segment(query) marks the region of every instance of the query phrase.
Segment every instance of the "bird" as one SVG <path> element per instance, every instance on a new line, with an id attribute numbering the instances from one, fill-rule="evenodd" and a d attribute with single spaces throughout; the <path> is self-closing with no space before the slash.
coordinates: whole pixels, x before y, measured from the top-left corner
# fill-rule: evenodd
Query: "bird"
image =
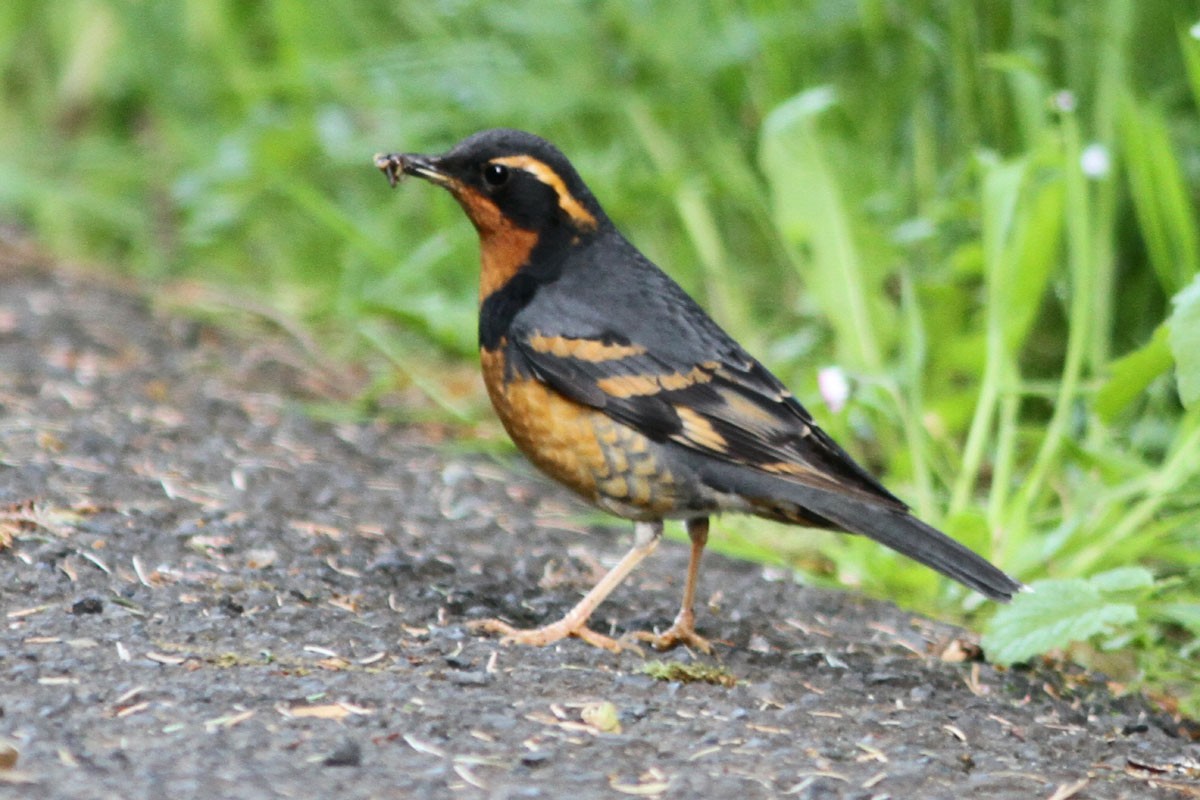
<path id="1" fill-rule="evenodd" d="M 470 135 L 443 154 L 380 153 L 373 160 L 394 187 L 409 175 L 448 190 L 477 230 L 481 255 L 478 332 L 483 381 L 497 415 L 519 450 L 542 471 L 600 509 L 634 522 L 634 541 L 627 553 L 559 621 L 524 630 L 497 619 L 474 621 L 473 631 L 502 635 L 504 642 L 544 646 L 572 637 L 616 653 L 640 640 L 659 650 L 682 645 L 710 654 L 711 642 L 696 632 L 694 604 L 701 557 L 709 536 L 709 517 L 724 512 L 743 513 L 791 524 L 867 536 L 996 601 L 1007 602 L 1024 586 L 965 546 L 920 519 L 828 435 L 784 384 L 718 325 L 686 291 L 638 249 L 618 229 L 568 159 L 548 140 L 519 130 L 496 127 Z M 683 519 L 691 547 L 682 600 L 672 624 L 662 632 L 644 631 L 618 640 L 587 627 L 593 611 L 658 546 L 666 519 Z"/>

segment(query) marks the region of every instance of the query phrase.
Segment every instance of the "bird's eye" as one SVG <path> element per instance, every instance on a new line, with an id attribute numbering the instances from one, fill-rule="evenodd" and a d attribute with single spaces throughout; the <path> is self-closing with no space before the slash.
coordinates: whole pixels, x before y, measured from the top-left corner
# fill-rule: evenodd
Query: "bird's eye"
<path id="1" fill-rule="evenodd" d="M 483 179 L 486 185 L 491 188 L 497 188 L 504 185 L 508 181 L 510 172 L 507 166 L 501 164 L 489 163 L 484 166 L 483 171 Z"/>

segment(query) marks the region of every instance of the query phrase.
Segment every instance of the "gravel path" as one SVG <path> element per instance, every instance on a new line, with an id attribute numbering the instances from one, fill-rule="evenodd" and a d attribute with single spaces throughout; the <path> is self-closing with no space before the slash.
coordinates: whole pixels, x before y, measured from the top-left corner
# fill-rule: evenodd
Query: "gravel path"
<path id="1" fill-rule="evenodd" d="M 1114 698 L 1097 678 L 1045 669 L 1004 671 L 955 657 L 971 639 L 960 631 L 848 593 L 815 590 L 765 576 L 761 567 L 709 556 L 702 574 L 700 631 L 723 642 L 712 660 L 677 651 L 662 658 L 668 667 L 714 681 L 656 680 L 635 652 L 616 656 L 573 642 L 539 650 L 510 648 L 466 633 L 464 621 L 494 614 L 528 625 L 561 614 L 629 544 L 626 526 L 585 530 L 572 523 L 578 506 L 521 464 L 451 454 L 410 429 L 384 425 L 317 423 L 297 410 L 306 385 L 300 357 L 278 359 L 199 323 L 153 314 L 137 295 L 99 280 L 34 266 L 12 249 L 0 252 L 0 588 L 0 798 L 607 798 L 625 796 L 676 798 L 1200 798 L 1200 749 L 1137 698 Z M 601 609 L 595 624 L 620 631 L 669 624 L 684 573 L 687 547 L 669 542 Z"/>

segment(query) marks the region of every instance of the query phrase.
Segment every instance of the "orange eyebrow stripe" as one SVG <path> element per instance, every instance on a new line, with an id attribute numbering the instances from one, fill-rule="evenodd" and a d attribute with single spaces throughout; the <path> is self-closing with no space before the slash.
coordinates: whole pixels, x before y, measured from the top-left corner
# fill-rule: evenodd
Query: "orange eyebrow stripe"
<path id="1" fill-rule="evenodd" d="M 490 163 L 499 164 L 523 170 L 531 174 L 556 192 L 560 208 L 574 221 L 577 227 L 590 231 L 597 227 L 597 220 L 571 193 L 560 175 L 544 162 L 529 156 L 520 155 L 492 159 Z"/>
<path id="2" fill-rule="evenodd" d="M 549 354 L 562 358 L 572 358 L 593 363 L 612 361 L 644 354 L 647 350 L 639 345 L 627 345 L 607 343 L 593 339 L 538 335 L 529 336 L 528 342 L 535 351 Z"/>

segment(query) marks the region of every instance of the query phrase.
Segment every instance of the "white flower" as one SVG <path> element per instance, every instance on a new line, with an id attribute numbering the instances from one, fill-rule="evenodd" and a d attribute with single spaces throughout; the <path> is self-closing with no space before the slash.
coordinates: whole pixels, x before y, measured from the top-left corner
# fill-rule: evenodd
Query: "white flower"
<path id="1" fill-rule="evenodd" d="M 835 413 L 840 412 L 845 406 L 850 394 L 850 386 L 847 376 L 842 368 L 835 366 L 821 368 L 818 373 L 818 387 L 821 395 L 828 408 Z"/>
<path id="2" fill-rule="evenodd" d="M 1074 111 L 1077 106 L 1077 100 L 1075 94 L 1069 90 L 1059 90 L 1053 97 L 1052 102 L 1055 109 L 1064 113 L 1069 113 Z"/>
<path id="3" fill-rule="evenodd" d="M 1111 157 L 1108 147 L 1101 143 L 1093 143 L 1084 148 L 1080 157 L 1080 167 L 1085 176 L 1092 179 L 1100 179 L 1106 177 L 1111 172 Z"/>

